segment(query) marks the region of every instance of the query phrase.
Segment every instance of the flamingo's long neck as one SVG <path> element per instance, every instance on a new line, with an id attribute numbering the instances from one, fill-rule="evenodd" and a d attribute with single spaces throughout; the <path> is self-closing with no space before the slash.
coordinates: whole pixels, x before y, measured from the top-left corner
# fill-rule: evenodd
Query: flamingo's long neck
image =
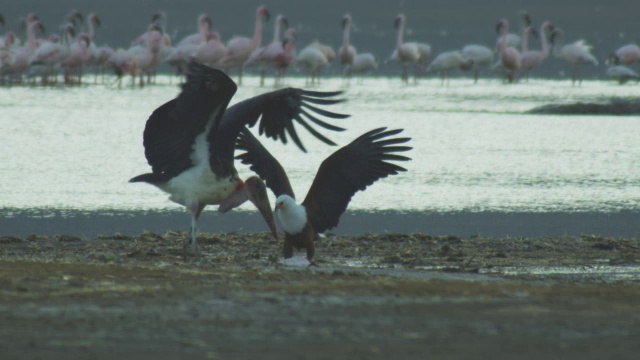
<path id="1" fill-rule="evenodd" d="M 209 35 L 210 27 L 209 28 L 209 23 L 206 21 L 201 21 L 200 25 L 199 26 L 199 31 L 202 37 L 204 43 L 205 42 L 206 42 Z"/>
<path id="2" fill-rule="evenodd" d="M 34 50 L 37 46 L 37 44 L 35 36 L 36 27 L 38 26 L 38 22 L 37 21 L 33 21 L 33 22 L 29 24 L 28 28 L 27 37 L 28 35 L 28 40 L 27 44 L 28 48 Z"/>
<path id="3" fill-rule="evenodd" d="M 502 32 L 502 37 L 500 43 L 500 51 L 503 52 L 506 50 L 508 41 L 508 38 L 509 26 L 507 22 L 503 23 Z"/>
<path id="4" fill-rule="evenodd" d="M 343 32 L 343 47 L 344 49 L 348 49 L 350 41 L 350 36 L 351 20 L 349 19 L 348 18 L 345 22 L 345 24 Z"/>
<path id="5" fill-rule="evenodd" d="M 88 20 L 88 22 L 89 36 L 92 42 L 95 36 L 95 30 L 94 26 L 93 21 L 90 17 Z"/>
<path id="6" fill-rule="evenodd" d="M 280 29 L 282 20 L 279 18 L 278 18 L 275 24 L 273 40 L 273 42 L 279 42 L 280 40 Z"/>
<path id="7" fill-rule="evenodd" d="M 522 51 L 523 53 L 527 51 L 528 51 L 528 42 L 529 36 L 531 32 L 532 28 L 529 26 L 528 26 L 523 30 L 522 45 Z"/>
<path id="8" fill-rule="evenodd" d="M 560 57 L 561 55 L 561 50 L 563 43 L 563 34 L 558 32 L 554 39 L 554 41 L 553 52 L 555 56 Z"/>
<path id="9" fill-rule="evenodd" d="M 403 18 L 401 18 L 399 22 L 397 38 L 397 48 L 399 48 L 402 46 L 403 42 L 403 37 L 405 26 L 405 19 Z"/>
<path id="10" fill-rule="evenodd" d="M 545 32 L 546 24 L 542 24 L 541 26 L 540 33 L 542 37 L 541 42 L 542 40 L 542 53 L 545 58 L 548 57 L 549 53 L 549 47 L 546 34 Z"/>
<path id="11" fill-rule="evenodd" d="M 256 18 L 254 36 L 252 40 L 252 44 L 254 48 L 254 49 L 259 47 L 261 43 L 262 39 L 262 16 L 259 10 L 256 16 Z"/>

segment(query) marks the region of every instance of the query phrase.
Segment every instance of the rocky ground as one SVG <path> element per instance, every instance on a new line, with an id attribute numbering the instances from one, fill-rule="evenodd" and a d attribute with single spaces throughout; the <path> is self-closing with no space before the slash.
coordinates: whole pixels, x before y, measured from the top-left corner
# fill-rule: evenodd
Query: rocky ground
<path id="1" fill-rule="evenodd" d="M 376 234 L 353 236 L 328 236 L 317 243 L 315 266 L 289 266 L 281 264 L 280 245 L 264 233 L 204 234 L 198 238 L 202 246 L 202 257 L 183 260 L 182 245 L 185 233 L 147 234 L 135 237 L 116 234 L 88 239 L 65 235 L 54 236 L 0 237 L 0 353 L 6 358 L 138 358 L 276 359 L 467 358 L 515 359 L 554 357 L 585 359 L 636 359 L 640 346 L 640 239 L 590 236 L 546 238 L 435 237 L 424 234 Z"/>

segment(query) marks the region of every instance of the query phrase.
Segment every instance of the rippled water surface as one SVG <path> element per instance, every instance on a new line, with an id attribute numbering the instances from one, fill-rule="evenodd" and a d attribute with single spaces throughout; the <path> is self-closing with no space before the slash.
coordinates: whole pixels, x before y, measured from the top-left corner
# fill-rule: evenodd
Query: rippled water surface
<path id="1" fill-rule="evenodd" d="M 349 209 L 427 211 L 599 211 L 640 210 L 640 117 L 530 115 L 523 112 L 546 103 L 606 100 L 613 97 L 640 96 L 640 86 L 619 86 L 610 82 L 589 81 L 574 89 L 568 81 L 535 80 L 515 85 L 505 85 L 495 80 L 485 80 L 474 86 L 466 79 L 453 80 L 448 88 L 441 86 L 439 80 L 424 80 L 416 85 L 403 86 L 396 78 L 370 78 L 360 84 L 354 80 L 348 86 L 340 79 L 325 80 L 318 90 L 344 90 L 348 102 L 335 106 L 332 110 L 352 114 L 351 118 L 339 121 L 348 131 L 327 135 L 339 144 L 345 144 L 368 130 L 382 126 L 405 129 L 405 134 L 412 137 L 412 161 L 404 164 L 409 172 L 380 181 L 353 198 Z M 143 154 L 142 134 L 147 117 L 158 106 L 174 97 L 178 92 L 177 81 L 164 77 L 159 79 L 159 84 L 141 89 L 92 84 L 74 88 L 0 88 L 0 179 L 0 207 L 24 209 L 40 208 L 145 210 L 174 209 L 178 207 L 156 188 L 143 184 L 129 184 L 127 179 L 150 170 Z M 283 164 L 299 197 L 304 196 L 321 161 L 334 150 L 299 129 L 309 154 L 268 140 L 262 141 Z M 257 87 L 257 79 L 249 77 L 234 98 L 233 103 L 271 89 Z M 305 87 L 303 78 L 288 79 L 288 86 Z M 237 165 L 244 177 L 250 174 L 242 165 Z"/>

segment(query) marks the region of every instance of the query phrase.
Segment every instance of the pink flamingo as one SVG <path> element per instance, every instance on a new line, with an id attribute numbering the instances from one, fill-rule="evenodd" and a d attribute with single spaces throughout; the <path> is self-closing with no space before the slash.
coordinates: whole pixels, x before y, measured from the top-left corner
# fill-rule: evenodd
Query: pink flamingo
<path id="1" fill-rule="evenodd" d="M 13 81 L 22 82 L 22 74 L 29 68 L 29 60 L 35 51 L 38 45 L 38 41 L 36 38 L 36 32 L 39 28 L 43 32 L 45 31 L 44 26 L 37 20 L 32 20 L 27 27 L 27 44 L 17 50 L 12 62 L 7 69 L 12 75 Z"/>
<path id="2" fill-rule="evenodd" d="M 191 55 L 191 59 L 195 61 L 200 63 L 205 64 L 211 67 L 216 67 L 220 61 L 226 54 L 226 46 L 220 41 L 220 37 L 218 33 L 214 31 L 207 33 L 207 41 L 198 45 L 194 53 Z"/>
<path id="3" fill-rule="evenodd" d="M 350 15 L 346 14 L 343 18 L 342 22 L 343 34 L 343 41 L 341 46 L 338 51 L 338 56 L 343 67 L 353 64 L 354 59 L 356 55 L 356 49 L 350 43 L 350 31 L 352 19 Z"/>
<path id="4" fill-rule="evenodd" d="M 207 35 L 211 29 L 211 20 L 207 14 L 202 14 L 198 16 L 197 23 L 198 32 L 187 36 L 177 43 L 177 47 L 188 44 L 197 45 L 206 42 Z"/>
<path id="5" fill-rule="evenodd" d="M 239 68 L 239 72 L 238 85 L 242 85 L 242 79 L 244 63 L 246 62 L 254 51 L 260 47 L 262 40 L 263 19 L 267 22 L 271 16 L 266 6 L 259 6 L 256 11 L 255 28 L 253 38 L 239 36 L 235 36 L 227 43 L 227 52 L 220 62 L 221 67 L 225 68 L 228 73 L 231 68 Z"/>
<path id="6" fill-rule="evenodd" d="M 254 50 L 245 63 L 245 66 L 254 65 L 260 65 L 260 86 L 264 86 L 264 81 L 266 69 L 266 66 L 274 56 L 280 53 L 283 48 L 282 42 L 280 40 L 280 33 L 282 25 L 283 26 L 288 29 L 288 21 L 284 15 L 278 15 L 275 22 L 274 29 L 273 41 L 269 44 L 263 47 Z"/>
<path id="7" fill-rule="evenodd" d="M 460 51 L 447 51 L 449 52 L 444 52 L 435 57 L 426 70 L 428 72 L 440 72 L 442 81 L 440 84 L 449 86 L 450 82 L 451 73 L 453 70 L 460 69 L 467 70 L 472 68 L 473 60 L 463 57 L 462 52 Z"/>
<path id="8" fill-rule="evenodd" d="M 471 44 L 463 47 L 461 53 L 464 59 L 467 59 L 472 61 L 471 69 L 473 73 L 474 83 L 477 83 L 479 76 L 479 72 L 481 67 L 488 67 L 492 65 L 494 57 L 494 52 L 488 47 L 483 45 L 475 44 Z"/>
<path id="9" fill-rule="evenodd" d="M 280 86 L 284 78 L 285 71 L 295 58 L 295 52 L 296 30 L 293 28 L 288 28 L 285 32 L 283 41 L 279 49 L 272 48 L 272 50 L 266 59 L 267 63 L 275 68 L 275 86 Z"/>
<path id="10" fill-rule="evenodd" d="M 579 40 L 571 44 L 563 45 L 563 40 L 564 34 L 563 30 L 559 28 L 555 28 L 551 35 L 551 41 L 554 45 L 553 50 L 554 56 L 562 60 L 571 64 L 572 68 L 572 85 L 575 86 L 576 80 L 581 86 L 582 80 L 580 70 L 580 66 L 583 64 L 592 64 L 597 67 L 599 61 L 590 53 L 592 48 L 592 47 L 583 40 Z"/>
<path id="11" fill-rule="evenodd" d="M 507 37 L 509 30 L 509 23 L 505 18 L 501 18 L 497 24 L 496 29 L 498 33 L 502 33 L 502 40 L 500 43 L 500 58 L 503 66 L 507 73 L 507 78 L 509 82 L 513 82 L 516 80 L 516 76 L 521 67 L 521 56 L 517 49 L 507 46 L 508 39 Z"/>
<path id="12" fill-rule="evenodd" d="M 414 72 L 415 74 L 414 81 L 417 81 L 417 77 L 419 70 L 419 64 L 421 56 L 420 51 L 416 43 L 404 43 L 403 40 L 406 23 L 406 19 L 404 14 L 399 14 L 395 19 L 394 24 L 398 31 L 396 45 L 396 51 L 395 55 L 402 65 L 402 73 L 401 77 L 404 82 L 408 84 L 408 67 L 411 62 L 414 66 Z"/>
<path id="13" fill-rule="evenodd" d="M 527 82 L 528 80 L 530 70 L 541 65 L 548 58 L 550 51 L 547 39 L 547 32 L 553 31 L 554 27 L 550 22 L 546 21 L 540 26 L 540 33 L 542 45 L 542 50 L 528 50 L 528 36 L 532 29 L 530 26 L 525 29 L 522 41 L 523 46 L 523 50 L 521 54 L 521 69 L 526 75 Z"/>
<path id="14" fill-rule="evenodd" d="M 83 67 L 90 59 L 89 45 L 91 41 L 88 34 L 84 33 L 79 35 L 78 35 L 71 45 L 69 51 L 69 55 L 63 60 L 61 64 L 64 70 L 64 80 L 66 84 L 72 84 L 74 81 L 71 75 L 77 75 L 77 83 L 82 83 L 82 71 Z"/>
<path id="15" fill-rule="evenodd" d="M 5 73 L 8 72 L 10 64 L 13 62 L 13 53 L 11 49 L 16 40 L 16 34 L 10 31 L 4 37 L 3 46 L 0 50 L 0 84 L 4 84 Z"/>
<path id="16" fill-rule="evenodd" d="M 69 56 L 71 44 L 75 35 L 75 29 L 72 23 L 67 23 L 65 26 L 61 37 L 55 35 L 56 39 L 51 36 L 50 40 L 40 45 L 30 59 L 29 63 L 32 69 L 39 66 L 44 67 L 42 77 L 43 84 L 49 84 L 50 80 L 49 77 L 53 77 L 53 83 L 57 83 L 57 73 L 61 64 L 64 59 Z"/>
<path id="17" fill-rule="evenodd" d="M 635 44 L 627 44 L 617 49 L 614 53 L 610 54 L 608 61 L 614 65 L 629 65 L 635 62 L 640 62 L 640 47 Z"/>

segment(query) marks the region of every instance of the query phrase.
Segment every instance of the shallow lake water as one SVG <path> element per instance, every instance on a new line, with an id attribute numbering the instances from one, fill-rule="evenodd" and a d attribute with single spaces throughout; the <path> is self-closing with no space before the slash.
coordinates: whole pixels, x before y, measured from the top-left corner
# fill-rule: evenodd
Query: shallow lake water
<path id="1" fill-rule="evenodd" d="M 349 208 L 355 210 L 502 212 L 614 212 L 640 209 L 640 116 L 570 116 L 525 114 L 527 110 L 547 103 L 604 101 L 614 97 L 639 97 L 640 86 L 620 86 L 612 82 L 585 81 L 581 87 L 572 87 L 569 81 L 534 80 L 509 86 L 494 79 L 485 79 L 474 85 L 469 79 L 454 79 L 449 86 L 442 86 L 438 79 L 424 79 L 417 84 L 403 85 L 398 79 L 381 77 L 346 82 L 339 78 L 326 79 L 316 90 L 344 90 L 345 103 L 334 106 L 329 110 L 350 114 L 350 118 L 333 122 L 348 129 L 340 133 L 322 131 L 342 147 L 366 131 L 382 126 L 405 129 L 403 135 L 412 137 L 411 161 L 401 164 L 409 171 L 380 181 L 354 197 Z M 157 84 L 143 88 L 88 83 L 84 86 L 51 88 L 20 86 L 0 89 L 0 141 L 2 145 L 0 167 L 0 207 L 22 210 L 48 208 L 79 210 L 156 210 L 180 209 L 155 187 L 127 182 L 131 177 L 149 171 L 142 143 L 142 133 L 149 114 L 160 105 L 176 96 L 179 90 L 177 77 L 160 76 Z M 337 148 L 324 145 L 301 128 L 298 132 L 309 152 L 305 154 L 291 144 L 285 146 L 268 139 L 260 139 L 283 164 L 299 197 L 304 196 L 322 160 Z M 257 78 L 248 76 L 233 99 L 232 103 L 274 89 L 258 86 Z M 304 78 L 286 79 L 286 86 L 306 87 Z M 250 176 L 248 169 L 237 163 L 242 177 Z"/>

